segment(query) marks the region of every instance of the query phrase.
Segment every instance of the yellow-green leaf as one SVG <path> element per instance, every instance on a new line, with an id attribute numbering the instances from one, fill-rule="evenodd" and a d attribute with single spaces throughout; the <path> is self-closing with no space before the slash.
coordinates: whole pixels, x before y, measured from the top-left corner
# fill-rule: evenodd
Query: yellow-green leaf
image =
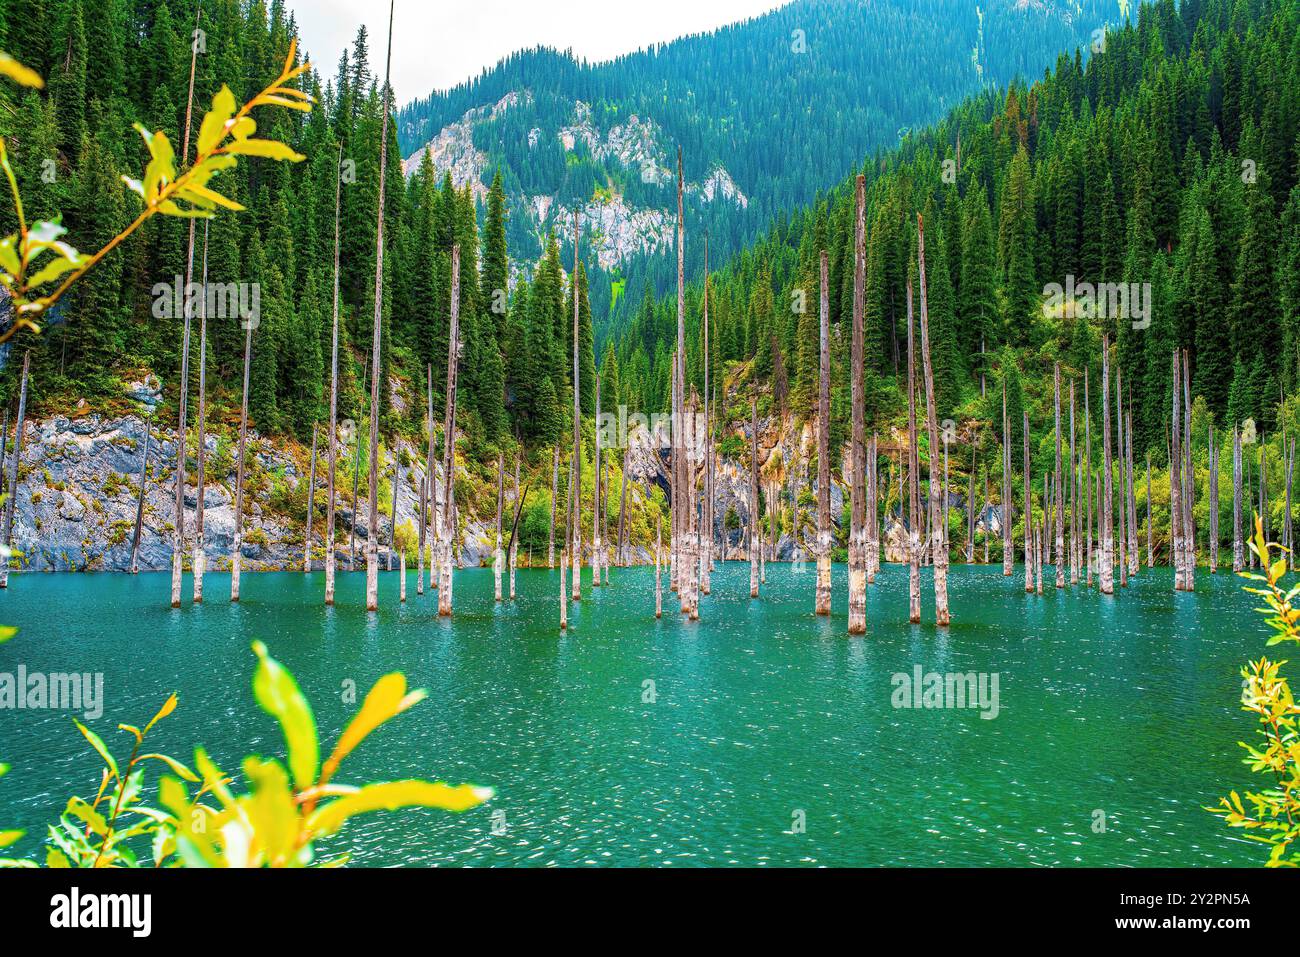
<path id="1" fill-rule="evenodd" d="M 71 867 L 67 857 L 60 850 L 53 848 L 48 848 L 46 858 L 46 867 L 52 869 L 66 869 Z"/>
<path id="2" fill-rule="evenodd" d="M 14 626 L 0 626 L 0 644 L 3 644 L 15 637 L 18 632 L 18 628 Z"/>
<path id="3" fill-rule="evenodd" d="M 214 97 L 212 110 L 206 114 L 201 124 L 197 145 L 197 153 L 201 156 L 212 151 L 226 135 L 226 125 L 232 118 L 237 108 L 234 97 L 227 85 L 223 85 Z"/>
<path id="4" fill-rule="evenodd" d="M 378 680 L 367 695 L 360 710 L 354 717 L 338 741 L 327 763 L 331 771 L 373 731 L 381 725 L 424 698 L 426 692 L 418 691 L 407 696 L 405 675 L 395 672 Z"/>
<path id="5" fill-rule="evenodd" d="M 9 830 L 5 831 L 0 831 L 0 848 L 8 847 L 17 842 L 23 836 L 25 832 L 21 830 Z"/>
<path id="6" fill-rule="evenodd" d="M 305 157 L 293 150 L 285 144 L 274 140 L 256 139 L 245 139 L 234 141 L 225 148 L 226 153 L 253 156 L 292 162 L 301 162 Z"/>
<path id="7" fill-rule="evenodd" d="M 187 181 L 186 185 L 180 193 L 180 198 L 199 205 L 213 205 L 220 206 L 236 212 L 243 211 L 245 207 L 223 195 L 209 189 L 197 183 Z"/>
<path id="8" fill-rule="evenodd" d="M 146 726 L 144 730 L 143 734 L 147 734 L 157 722 L 168 716 L 174 711 L 178 704 L 178 695 L 174 692 L 164 703 L 159 710 Z"/>
<path id="9" fill-rule="evenodd" d="M 73 719 L 74 723 L 91 745 L 105 762 L 114 778 L 120 778 L 117 763 L 102 741 L 99 736 L 75 719 Z"/>
<path id="10" fill-rule="evenodd" d="M 25 66 L 6 53 L 0 50 L 0 76 L 6 77 L 23 86 L 39 89 L 44 87 L 44 80 L 37 72 Z"/>
<path id="11" fill-rule="evenodd" d="M 253 827 L 255 840 L 272 865 L 282 865 L 290 860 L 297 843 L 298 816 L 288 784 L 288 778 L 282 766 L 277 761 L 263 761 L 250 757 L 244 761 L 244 771 L 252 787 L 252 794 L 239 801 Z"/>
<path id="12" fill-rule="evenodd" d="M 266 647 L 261 641 L 253 643 L 253 649 L 259 659 L 253 680 L 254 696 L 263 710 L 277 719 L 285 736 L 288 753 L 288 764 L 297 788 L 302 790 L 315 782 L 319 763 L 319 745 L 316 727 L 311 709 L 292 674 L 268 654 Z"/>
<path id="13" fill-rule="evenodd" d="M 104 835 L 107 831 L 108 827 L 106 819 L 89 805 L 84 799 L 75 796 L 69 799 L 64 812 L 80 820 L 88 826 L 92 832 L 98 835 Z"/>
<path id="14" fill-rule="evenodd" d="M 460 813 L 491 799 L 494 793 L 491 789 L 464 784 L 454 787 L 446 784 L 415 780 L 389 782 L 365 786 L 354 793 L 333 801 L 317 810 L 309 820 L 309 828 L 322 835 L 328 835 L 338 830 L 349 818 L 358 814 L 382 810 L 394 810 L 406 807 L 431 807 Z"/>
<path id="15" fill-rule="evenodd" d="M 197 782 L 200 780 L 198 776 L 179 761 L 166 755 L 157 753 L 151 753 L 140 756 L 139 760 L 145 760 L 152 759 L 161 761 L 169 766 L 172 771 L 185 780 L 192 782 Z"/>

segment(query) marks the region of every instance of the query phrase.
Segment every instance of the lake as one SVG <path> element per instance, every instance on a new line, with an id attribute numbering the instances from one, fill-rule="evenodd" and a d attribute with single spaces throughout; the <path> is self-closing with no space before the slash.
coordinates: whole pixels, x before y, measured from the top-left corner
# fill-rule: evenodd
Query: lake
<path id="1" fill-rule="evenodd" d="M 1261 620 L 1234 575 L 1200 573 L 1194 594 L 1174 594 L 1169 569 L 1146 570 L 1113 599 L 1078 588 L 1025 596 L 1022 569 L 1006 580 L 999 566 L 952 567 L 952 628 L 937 632 L 924 570 L 923 625 L 907 624 L 907 568 L 887 565 L 868 594 L 868 637 L 846 638 L 846 569 L 835 567 L 833 618 L 813 616 L 815 566 L 771 565 L 761 600 L 749 601 L 747 564 L 719 565 L 698 623 L 653 619 L 653 569 L 613 569 L 613 585 L 593 589 L 587 576 L 567 634 L 558 631 L 558 572 L 520 571 L 518 601 L 494 605 L 491 570 L 457 571 L 454 620 L 438 620 L 436 591 L 397 601 L 397 573 L 381 573 L 381 612 L 364 612 L 364 573 L 340 575 L 337 607 L 322 606 L 323 574 L 245 575 L 242 605 L 228 604 L 228 575 L 209 576 L 205 606 L 170 610 L 168 575 L 21 575 L 0 596 L 0 620 L 23 630 L 0 650 L 0 672 L 102 672 L 103 715 L 89 723 L 119 754 L 130 749 L 118 722 L 143 725 L 173 690 L 181 704 L 150 736 L 150 747 L 188 761 L 201 743 L 229 774 L 247 753 L 283 756 L 279 729 L 252 701 L 250 641 L 260 639 L 293 671 L 313 706 L 326 753 L 356 707 L 343 699 L 353 682 L 359 698 L 381 674 L 401 669 L 429 698 L 370 737 L 343 765 L 340 783 L 419 777 L 492 786 L 496 800 L 461 816 L 419 809 L 360 818 L 320 848 L 325 854 L 350 848 L 354 865 L 723 866 L 1011 865 L 1254 866 L 1266 857 L 1259 846 L 1237 838 L 1201 807 L 1253 783 L 1236 742 L 1254 735 L 1254 718 L 1239 709 L 1240 665 L 1265 649 Z M 0 710 L 0 758 L 13 768 L 0 783 L 0 825 L 30 829 L 11 854 L 44 859 L 40 841 L 71 793 L 94 797 L 101 765 L 64 711 Z M 998 710 L 897 708 L 894 674 L 911 675 L 921 672 L 997 674 Z"/>

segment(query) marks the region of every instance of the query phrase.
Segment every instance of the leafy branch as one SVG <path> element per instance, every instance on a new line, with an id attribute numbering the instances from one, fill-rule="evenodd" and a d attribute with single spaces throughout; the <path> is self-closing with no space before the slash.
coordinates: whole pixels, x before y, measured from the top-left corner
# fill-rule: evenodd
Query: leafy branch
<path id="1" fill-rule="evenodd" d="M 19 231 L 0 240 L 0 282 L 13 300 L 16 320 L 0 334 L 2 344 L 24 327 L 40 332 L 37 320 L 55 305 L 73 286 L 155 214 L 186 218 L 212 218 L 218 208 L 239 212 L 245 207 L 209 187 L 214 176 L 237 165 L 239 155 L 300 163 L 305 157 L 281 142 L 254 138 L 257 127 L 251 113 L 258 106 L 276 106 L 306 112 L 312 110 L 312 96 L 290 85 L 310 68 L 309 62 L 294 67 L 297 41 L 293 41 L 278 79 L 238 109 L 231 91 L 223 84 L 199 129 L 196 158 L 194 164 L 178 174 L 175 151 L 167 135 L 135 124 L 149 151 L 150 161 L 141 180 L 123 176 L 124 182 L 144 203 L 136 218 L 100 250 L 87 256 L 62 240 L 67 232 L 58 218 L 27 224 L 20 191 L 2 137 L 0 141 L 0 166 L 9 184 Z M 29 86 L 43 86 L 40 76 L 0 52 L 0 74 Z M 51 292 L 41 294 L 40 290 L 53 285 Z"/>
<path id="2" fill-rule="evenodd" d="M 1245 830 L 1244 837 L 1272 846 L 1266 867 L 1300 866 L 1300 762 L 1300 738 L 1295 727 L 1300 708 L 1295 702 L 1287 679 L 1280 674 L 1285 661 L 1274 662 L 1264 657 L 1243 667 L 1242 709 L 1258 715 L 1264 747 L 1241 743 L 1249 756 L 1242 761 L 1255 773 L 1273 775 L 1274 786 L 1247 793 L 1245 804 L 1235 789 L 1215 807 L 1206 809 L 1223 817 L 1228 826 Z M 1267 645 L 1291 642 L 1300 644 L 1300 609 L 1294 605 L 1300 593 L 1300 582 L 1284 590 L 1282 583 L 1288 564 L 1286 550 L 1269 545 L 1264 535 L 1262 523 L 1257 516 L 1254 539 L 1248 545 L 1259 558 L 1263 574 L 1242 573 L 1242 577 L 1262 584 L 1244 589 L 1263 598 L 1266 607 L 1259 608 L 1272 632 Z M 1273 551 L 1282 553 L 1275 560 Z"/>

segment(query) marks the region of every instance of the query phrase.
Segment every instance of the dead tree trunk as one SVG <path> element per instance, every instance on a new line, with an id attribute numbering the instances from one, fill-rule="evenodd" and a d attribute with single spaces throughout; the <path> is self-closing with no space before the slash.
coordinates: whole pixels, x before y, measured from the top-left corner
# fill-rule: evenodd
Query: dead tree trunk
<path id="1" fill-rule="evenodd" d="M 1134 578 L 1138 573 L 1139 565 L 1137 527 L 1136 495 L 1134 481 L 1133 448 L 1133 417 L 1132 392 L 1130 387 L 1128 404 L 1125 418 L 1127 486 L 1128 492 L 1127 502 L 1129 543 L 1128 555 L 1129 559 L 1129 575 Z"/>
<path id="2" fill-rule="evenodd" d="M 918 254 L 920 294 L 920 324 L 924 382 L 926 398 L 927 427 L 930 449 L 930 476 L 929 491 L 932 540 L 931 545 L 934 566 L 933 579 L 937 626 L 945 629 L 950 623 L 947 581 L 949 560 L 947 537 L 947 453 L 946 441 L 944 448 L 944 475 L 942 486 L 937 482 L 934 469 L 939 443 L 939 437 L 929 336 L 923 216 L 918 213 Z"/>
<path id="3" fill-rule="evenodd" d="M 247 444 L 247 429 L 253 324 L 245 321 L 246 330 L 244 352 L 240 427 L 237 449 L 235 521 L 231 558 L 231 601 L 237 603 L 240 599 L 243 524 L 244 512 L 244 475 Z M 332 604 L 332 595 L 327 588 L 327 603 Z M 337 324 L 334 336 L 337 342 Z"/>
<path id="4" fill-rule="evenodd" d="M 628 450 L 625 446 L 623 457 L 618 530 L 617 563 L 624 567 L 629 564 L 626 517 L 627 513 L 628 479 L 627 469 L 628 465 Z M 704 580 L 704 593 L 709 594 L 709 580 L 706 567 L 706 574 Z"/>
<path id="5" fill-rule="evenodd" d="M 829 616 L 831 608 L 831 564 L 829 428 L 830 390 L 829 315 L 829 278 L 827 253 L 823 249 L 820 254 L 819 349 L 818 448 L 817 500 L 818 514 L 817 557 L 817 576 L 815 598 L 815 615 Z"/>
<path id="6" fill-rule="evenodd" d="M 1102 347 L 1103 477 L 1102 526 L 1101 536 L 1102 551 L 1100 573 L 1100 592 L 1110 596 L 1114 591 L 1115 548 L 1113 518 L 1112 457 L 1110 415 L 1109 335 L 1103 332 Z"/>
<path id="7" fill-rule="evenodd" d="M 4 534 L 3 541 L 6 551 L 12 546 L 13 523 L 19 486 L 22 444 L 24 430 L 30 365 L 30 352 L 26 352 L 24 356 L 11 474 L 8 486 L 9 492 L 4 511 Z M 0 556 L 0 589 L 7 588 L 10 559 L 6 556 Z"/>
<path id="8" fill-rule="evenodd" d="M 1184 537 L 1185 561 L 1185 583 L 1187 591 L 1193 591 L 1195 586 L 1196 554 L 1196 534 L 1194 510 L 1195 490 L 1195 477 L 1192 450 L 1190 382 L 1190 360 L 1187 350 L 1184 350 L 1182 368 L 1184 417 L 1183 421 L 1184 433 L 1183 448 L 1185 459 L 1183 475 L 1184 489 L 1181 499 L 1185 522 Z"/>
<path id="9" fill-rule="evenodd" d="M 340 144 L 336 167 L 336 193 L 331 347 L 331 380 L 330 385 L 327 478 L 327 518 L 325 536 L 325 605 L 333 605 L 334 599 L 336 560 L 335 551 L 335 523 L 337 451 L 338 363 L 339 335 L 339 276 L 340 254 L 340 216 L 342 157 L 342 147 Z"/>
<path id="10" fill-rule="evenodd" d="M 318 437 L 316 424 L 313 423 L 312 445 L 310 475 L 306 510 L 304 554 L 304 573 L 311 573 L 311 547 L 314 513 L 314 500 L 316 484 L 317 450 L 317 441 Z"/>
<path id="11" fill-rule="evenodd" d="M 1242 530 L 1242 480 L 1243 474 L 1241 433 L 1234 423 L 1233 433 L 1233 573 L 1239 573 L 1245 568 Z"/>
<path id="12" fill-rule="evenodd" d="M 760 560 L 761 538 L 759 524 L 758 457 L 759 452 L 758 435 L 757 400 L 751 398 L 751 459 L 749 533 L 750 540 L 749 551 L 751 569 L 750 582 L 750 599 L 759 597 L 760 577 Z"/>
<path id="13" fill-rule="evenodd" d="M 1069 526 L 1070 586 L 1076 586 L 1079 582 L 1080 549 L 1078 461 L 1076 448 L 1075 399 L 1075 379 L 1070 380 L 1069 397 L 1069 475 L 1070 505 Z"/>
<path id="14" fill-rule="evenodd" d="M 140 472 L 136 511 L 135 525 L 133 533 L 130 566 L 130 575 L 138 574 L 138 556 L 141 537 L 145 495 L 147 484 L 152 418 L 145 417 L 146 430 L 143 459 Z M 7 439 L 8 414 L 6 410 L 4 431 L 0 433 L 0 472 L 3 472 L 3 447 Z"/>
<path id="15" fill-rule="evenodd" d="M 361 462 L 361 443 L 360 436 L 354 427 L 353 431 L 355 440 L 353 462 L 353 483 L 351 509 L 349 552 L 349 571 L 356 571 L 356 529 L 359 495 L 359 481 Z M 369 381 L 370 358 L 368 352 L 363 367 L 362 395 L 366 394 Z"/>
<path id="16" fill-rule="evenodd" d="M 1120 514 L 1118 544 L 1118 559 L 1120 587 L 1128 587 L 1128 562 L 1126 552 L 1128 545 L 1127 523 L 1128 509 L 1128 496 L 1126 484 L 1125 455 L 1125 437 L 1123 404 L 1122 369 L 1116 368 L 1116 433 L 1118 445 L 1119 486 L 1120 498 Z"/>
<path id="17" fill-rule="evenodd" d="M 1002 413 L 1003 477 L 1001 510 L 1003 574 L 1007 578 L 1013 575 L 1014 551 L 1012 536 L 1013 510 L 1012 496 L 1012 463 L 1011 440 L 1005 381 L 1002 390 Z"/>
<path id="18" fill-rule="evenodd" d="M 1086 576 L 1086 587 L 1091 588 L 1093 581 L 1093 567 L 1095 563 L 1093 552 L 1094 535 L 1093 490 L 1094 475 L 1091 465 L 1090 411 L 1089 392 L 1089 370 L 1085 367 L 1084 414 L 1085 436 L 1085 470 L 1086 476 L 1083 485 L 1086 491 L 1086 552 L 1085 556 Z"/>
<path id="19" fill-rule="evenodd" d="M 567 555 L 567 551 L 562 548 L 561 553 L 560 576 L 560 599 L 559 603 L 560 621 L 560 630 L 563 631 L 567 630 L 567 615 L 568 601 L 566 575 Z"/>
<path id="20" fill-rule="evenodd" d="M 573 374 L 572 379 L 573 401 L 573 448 L 571 466 L 572 473 L 570 499 L 572 511 L 569 523 L 570 553 L 572 564 L 572 600 L 581 601 L 581 476 L 580 439 L 581 425 L 579 348 L 580 342 L 578 281 L 580 238 L 580 212 L 574 210 L 574 245 L 573 296 L 574 306 L 572 339 L 573 345 Z"/>
<path id="21" fill-rule="evenodd" d="M 390 547 L 388 551 L 386 563 L 388 572 L 392 572 L 394 555 L 397 549 L 398 492 L 400 487 L 401 475 L 400 450 L 397 445 L 395 438 L 392 452 L 393 462 L 393 476 L 391 493 L 390 532 Z"/>
<path id="22" fill-rule="evenodd" d="M 517 533 L 519 518 L 522 512 L 523 502 L 521 498 L 520 475 L 521 465 L 518 452 L 516 458 L 514 477 L 515 520 L 511 536 L 508 555 L 509 565 L 509 595 L 512 602 L 516 597 L 516 572 L 518 543 L 517 538 Z"/>
<path id="23" fill-rule="evenodd" d="M 711 413 L 711 375 L 712 355 L 710 341 L 709 296 L 709 264 L 708 235 L 704 234 L 704 276 L 702 324 L 704 337 L 703 356 L 704 458 L 704 475 L 703 480 L 705 499 L 703 506 L 704 535 L 698 541 L 702 550 L 700 566 L 700 589 L 703 595 L 711 594 L 711 574 L 713 563 L 713 425 Z"/>
<path id="24" fill-rule="evenodd" d="M 976 523 L 975 516 L 976 512 L 974 494 L 975 496 L 975 478 L 977 467 L 976 448 L 972 442 L 972 455 L 970 472 L 968 477 L 966 551 L 966 564 L 975 564 L 975 537 Z"/>
<path id="25" fill-rule="evenodd" d="M 504 460 L 503 453 L 499 451 L 498 456 L 497 474 L 498 482 L 495 516 L 495 545 L 493 555 L 494 593 L 495 602 L 499 603 L 503 601 L 502 582 L 504 559 L 502 551 L 502 517 L 504 494 Z"/>
<path id="26" fill-rule="evenodd" d="M 1034 531 L 1033 527 L 1032 486 L 1030 469 L 1029 426 L 1027 408 L 1023 413 L 1022 435 L 1023 443 L 1023 507 L 1022 518 L 1024 543 L 1025 589 L 1026 593 L 1032 593 L 1034 589 L 1035 557 Z"/>
<path id="27" fill-rule="evenodd" d="M 663 599 L 661 562 L 662 552 L 662 523 L 661 519 L 656 519 L 656 537 L 654 554 L 655 566 L 655 616 L 657 620 L 662 618 Z"/>
<path id="28" fill-rule="evenodd" d="M 200 304 L 200 331 L 197 439 L 195 536 L 192 555 L 193 585 L 192 596 L 194 604 L 201 604 L 203 600 L 203 587 L 206 568 L 205 522 L 206 416 L 207 294 L 208 260 L 208 222 L 205 220 L 202 259 L 202 300 Z"/>
<path id="29" fill-rule="evenodd" d="M 1057 589 L 1063 589 L 1065 585 L 1064 536 L 1063 514 L 1061 410 L 1060 381 L 1060 366 L 1057 362 L 1054 367 L 1055 461 L 1054 488 L 1055 534 L 1055 584 Z"/>
<path id="30" fill-rule="evenodd" d="M 181 604 L 183 556 L 185 546 L 184 495 L 187 447 L 187 413 L 190 378 L 189 360 L 190 353 L 192 305 L 187 295 L 183 315 L 182 353 L 179 385 L 176 471 L 175 480 L 175 515 L 172 539 L 173 543 L 171 595 L 171 607 L 179 608 Z M 192 52 L 182 150 L 180 155 L 182 165 L 188 164 L 197 58 L 199 47 L 196 42 L 192 47 Z M 190 290 L 193 277 L 195 235 L 195 221 L 192 217 L 189 221 L 186 261 L 185 289 Z M 201 3 L 196 10 L 195 27 L 197 31 L 201 13 Z"/>
<path id="31" fill-rule="evenodd" d="M 556 512 L 558 496 L 558 479 L 560 455 L 558 441 L 553 450 L 553 459 L 551 493 L 551 505 L 548 532 L 548 568 L 553 568 L 555 564 L 555 542 Z"/>
<path id="32" fill-rule="evenodd" d="M 867 452 L 866 499 L 867 506 L 866 551 L 866 575 L 868 584 L 873 584 L 880 569 L 880 504 L 878 470 L 878 436 L 873 433 Z M 827 492 L 829 497 L 829 477 Z"/>
<path id="33" fill-rule="evenodd" d="M 454 482 L 455 468 L 455 419 L 457 400 L 458 365 L 460 344 L 459 332 L 460 294 L 460 245 L 455 243 L 452 248 L 448 366 L 445 398 L 443 466 L 444 470 L 443 482 L 444 486 L 441 541 L 439 561 L 439 617 L 450 617 L 453 613 L 452 574 L 452 558 L 457 529 Z"/>
<path id="34" fill-rule="evenodd" d="M 854 270 L 851 363 L 852 374 L 851 387 L 851 520 L 848 553 L 849 635 L 862 635 L 866 633 L 866 581 L 865 528 L 866 520 L 864 443 L 865 439 L 864 328 L 865 302 L 865 240 L 865 176 L 857 175 L 855 183 L 855 263 Z"/>
<path id="35" fill-rule="evenodd" d="M 378 455 L 383 297 L 384 230 L 388 136 L 391 63 L 391 42 L 393 5 L 390 1 L 390 20 L 387 64 L 384 84 L 381 93 L 382 118 L 377 222 L 371 381 L 368 519 L 366 554 L 367 564 L 367 611 L 378 611 Z"/>
<path id="36" fill-rule="evenodd" d="M 1170 467 L 1170 492 L 1172 559 L 1174 570 L 1174 587 L 1177 592 L 1186 590 L 1186 572 L 1183 537 L 1185 524 L 1182 512 L 1182 498 L 1183 484 L 1181 480 L 1182 467 L 1180 405 L 1181 397 L 1180 354 L 1176 347 L 1173 352 L 1172 365 L 1173 394 Z"/>
<path id="37" fill-rule="evenodd" d="M 431 536 L 429 532 L 431 519 L 436 511 L 436 477 L 434 461 L 435 422 L 434 418 L 431 362 L 426 367 L 426 413 L 427 447 L 423 488 L 423 501 L 421 513 L 419 548 L 420 576 L 418 580 L 418 594 L 423 595 L 424 591 L 423 578 L 424 563 L 427 545 L 430 538 L 436 539 L 436 534 Z M 429 554 L 429 581 L 431 590 L 437 588 L 436 559 L 434 553 Z"/>
<path id="38" fill-rule="evenodd" d="M 1209 522 L 1209 566 L 1211 574 L 1217 574 L 1219 555 L 1219 475 L 1218 452 L 1216 445 L 1213 426 L 1208 429 L 1209 472 L 1208 476 Z"/>
<path id="39" fill-rule="evenodd" d="M 909 621 L 914 624 L 921 621 L 921 612 L 919 570 L 921 555 L 919 528 L 921 520 L 919 508 L 919 460 L 916 397 L 915 345 L 912 283 L 909 276 L 907 288 L 907 379 L 908 401 L 909 517 L 908 551 L 909 565 Z M 933 457 L 935 446 L 931 445 L 931 453 Z"/>
<path id="40" fill-rule="evenodd" d="M 596 392 L 594 443 L 593 449 L 594 467 L 593 512 L 592 520 L 593 542 L 591 561 L 593 588 L 601 586 L 602 532 L 601 516 L 602 512 L 602 491 L 604 482 L 601 440 L 601 432 L 599 427 L 601 408 L 601 392 L 602 376 L 598 373 L 595 380 Z"/>
<path id="41" fill-rule="evenodd" d="M 1147 503 L 1146 518 L 1147 527 L 1146 542 L 1147 564 L 1148 569 L 1154 568 L 1153 527 L 1151 485 L 1151 466 L 1150 453 L 1148 449 L 1146 461 L 1146 499 Z"/>

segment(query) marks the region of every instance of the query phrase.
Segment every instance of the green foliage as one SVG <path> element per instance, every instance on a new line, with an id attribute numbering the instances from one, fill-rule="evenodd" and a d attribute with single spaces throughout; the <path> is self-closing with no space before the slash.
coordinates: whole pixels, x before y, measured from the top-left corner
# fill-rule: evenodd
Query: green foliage
<path id="1" fill-rule="evenodd" d="M 104 764 L 94 798 L 70 797 L 57 825 L 49 826 L 46 867 L 294 867 L 315 864 L 314 842 L 337 832 L 351 818 L 374 811 L 418 807 L 465 811 L 492 797 L 490 789 L 417 780 L 383 782 L 357 787 L 333 782 L 342 761 L 375 730 L 424 699 L 424 691 L 409 691 L 400 672 L 384 676 L 374 686 L 322 765 L 314 714 L 292 675 L 257 641 L 253 647 L 258 659 L 252 682 L 256 702 L 280 724 L 286 743 L 287 761 L 249 756 L 241 764 L 249 791 L 237 796 L 231 788 L 233 782 L 200 747 L 194 752 L 194 770 L 166 754 L 141 752 L 149 732 L 178 707 L 174 693 L 144 728 L 118 725 L 135 740 L 126 763 L 120 763 L 98 734 L 77 721 L 76 726 Z M 145 770 L 153 760 L 165 766 L 153 804 L 144 803 Z M 0 831 L 0 848 L 17 842 L 23 832 Z M 0 860 L 0 867 L 34 867 L 32 860 Z M 326 862 L 328 867 L 347 863 L 345 856 Z M 9 768 L 0 764 L 1 777 Z"/>
<path id="2" fill-rule="evenodd" d="M 1243 837 L 1271 846 L 1266 867 L 1300 867 L 1300 767 L 1300 733 L 1296 732 L 1300 708 L 1295 702 L 1288 681 L 1280 671 L 1286 661 L 1271 661 L 1263 656 L 1242 669 L 1241 709 L 1257 715 L 1263 746 L 1240 743 L 1249 756 L 1242 760 L 1253 772 L 1271 777 L 1272 785 L 1245 793 L 1245 804 L 1235 789 L 1215 807 L 1206 809 L 1222 817 L 1228 826 L 1244 830 Z M 1288 570 L 1289 555 L 1268 543 L 1261 518 L 1257 517 L 1250 547 L 1260 560 L 1263 574 L 1242 573 L 1242 577 L 1261 585 L 1244 589 L 1262 598 L 1266 606 L 1259 609 L 1270 631 L 1267 647 L 1283 643 L 1300 644 L 1300 609 L 1292 605 L 1300 594 L 1300 583 L 1285 589 L 1281 583 Z"/>

